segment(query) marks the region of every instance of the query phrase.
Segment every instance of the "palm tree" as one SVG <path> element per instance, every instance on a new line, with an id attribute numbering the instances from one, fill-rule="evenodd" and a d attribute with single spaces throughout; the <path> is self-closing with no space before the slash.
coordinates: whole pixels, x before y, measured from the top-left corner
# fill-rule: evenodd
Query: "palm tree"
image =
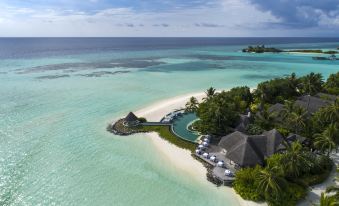
<path id="1" fill-rule="evenodd" d="M 339 186 L 331 186 L 327 188 L 326 189 L 326 193 L 334 193 L 332 196 L 338 199 L 339 199 Z M 336 180 L 338 180 L 337 177 Z"/>
<path id="2" fill-rule="evenodd" d="M 197 99 L 196 98 L 192 96 L 188 102 L 186 103 L 185 108 L 186 106 L 185 111 L 188 112 L 196 112 L 198 108 L 198 106 L 199 104 Z"/>
<path id="3" fill-rule="evenodd" d="M 334 103 L 324 108 L 323 111 L 324 119 L 328 122 L 334 123 L 339 121 L 339 98 L 337 98 Z"/>
<path id="4" fill-rule="evenodd" d="M 275 119 L 274 113 L 270 113 L 267 108 L 265 108 L 256 115 L 255 120 L 258 124 L 259 125 L 264 129 L 271 129 L 272 124 L 274 121 L 274 117 Z"/>
<path id="5" fill-rule="evenodd" d="M 288 77 L 289 83 L 289 87 L 293 89 L 294 90 L 296 91 L 294 92 L 298 92 L 297 87 L 298 87 L 298 83 L 299 83 L 298 79 L 295 73 L 293 73 L 289 76 Z"/>
<path id="6" fill-rule="evenodd" d="M 260 102 L 260 106 L 259 110 L 260 110 L 264 109 L 264 105 L 267 101 L 267 96 L 268 90 L 269 90 L 265 84 L 259 84 L 256 90 L 256 93 L 258 98 Z"/>
<path id="7" fill-rule="evenodd" d="M 322 75 L 319 73 L 316 74 L 312 72 L 312 73 L 309 74 L 302 78 L 302 85 L 303 91 L 304 93 L 309 95 L 313 95 L 322 90 L 322 86 L 324 82 L 323 81 Z"/>
<path id="8" fill-rule="evenodd" d="M 329 196 L 324 194 L 326 193 L 321 193 L 320 204 L 318 205 L 323 206 L 338 206 L 339 204 L 333 196 Z"/>
<path id="9" fill-rule="evenodd" d="M 206 97 L 202 99 L 206 101 L 215 95 L 216 89 L 212 87 L 209 88 L 205 91 Z"/>
<path id="10" fill-rule="evenodd" d="M 327 156 L 329 156 L 332 151 L 338 146 L 339 141 L 337 125 L 332 123 L 321 133 L 318 133 L 314 135 L 315 139 L 314 143 L 315 147 L 319 149 L 323 152 L 326 152 L 327 150 Z"/>
<path id="11" fill-rule="evenodd" d="M 282 120 L 286 120 L 290 113 L 292 113 L 294 110 L 294 103 L 295 102 L 286 100 L 284 105 L 282 109 L 279 113 L 278 116 L 281 117 Z"/>
<path id="12" fill-rule="evenodd" d="M 303 149 L 302 145 L 298 142 L 294 142 L 289 146 L 287 147 L 287 151 L 283 156 L 282 160 L 284 169 L 284 171 L 286 175 L 294 177 L 298 177 L 301 172 L 310 169 L 312 164 L 307 155 L 303 150 Z"/>
<path id="13" fill-rule="evenodd" d="M 265 194 L 267 194 L 271 195 L 272 192 L 273 194 L 274 195 L 278 195 L 282 189 L 286 186 L 286 181 L 283 177 L 282 174 L 281 169 L 276 167 L 271 167 L 269 166 L 262 170 L 261 170 L 257 178 L 258 178 L 258 189 L 265 192 Z"/>
<path id="14" fill-rule="evenodd" d="M 289 113 L 285 120 L 285 122 L 290 129 L 295 130 L 293 131 L 297 134 L 306 127 L 306 122 L 307 118 L 306 117 L 307 113 L 305 109 L 297 106 L 292 109 L 295 110 L 291 113 Z"/>

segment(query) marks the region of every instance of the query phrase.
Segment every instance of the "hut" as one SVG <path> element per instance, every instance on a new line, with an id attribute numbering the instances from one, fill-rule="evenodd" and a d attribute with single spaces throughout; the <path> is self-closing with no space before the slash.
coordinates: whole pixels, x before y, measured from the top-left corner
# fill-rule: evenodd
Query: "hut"
<path id="1" fill-rule="evenodd" d="M 140 123 L 138 117 L 132 112 L 130 112 L 124 119 L 124 125 L 129 127 L 132 126 L 136 126 Z"/>

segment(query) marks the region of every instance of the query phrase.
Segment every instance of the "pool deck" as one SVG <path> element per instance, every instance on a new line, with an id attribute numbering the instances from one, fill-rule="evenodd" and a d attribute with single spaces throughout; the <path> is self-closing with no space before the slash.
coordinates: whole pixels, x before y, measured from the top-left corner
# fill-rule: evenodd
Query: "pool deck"
<path id="1" fill-rule="evenodd" d="M 214 155 L 215 155 L 217 160 L 219 161 L 220 160 L 224 161 L 225 166 L 223 167 L 218 167 L 217 164 L 209 159 L 205 158 L 201 155 L 196 154 L 194 155 L 198 157 L 202 160 L 214 167 L 212 171 L 212 175 L 219 180 L 225 185 L 231 185 L 235 178 L 234 176 L 230 177 L 225 175 L 225 171 L 226 169 L 230 170 L 234 175 L 236 171 L 235 166 L 235 165 L 231 163 L 231 162 L 222 151 L 222 150 L 223 149 L 218 146 L 213 145 L 209 145 L 204 151 L 209 153 L 211 156 Z"/>

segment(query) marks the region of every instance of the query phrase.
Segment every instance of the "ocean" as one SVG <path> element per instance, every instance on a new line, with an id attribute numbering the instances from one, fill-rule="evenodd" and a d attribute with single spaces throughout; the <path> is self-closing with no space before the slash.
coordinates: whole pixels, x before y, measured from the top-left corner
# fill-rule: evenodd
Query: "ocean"
<path id="1" fill-rule="evenodd" d="M 291 74 L 303 75 L 312 72 L 319 72 L 326 78 L 329 74 L 339 72 L 339 61 L 317 61 L 312 59 L 312 55 L 302 54 L 249 54 L 240 52 L 242 48 L 256 44 L 262 44 L 284 49 L 336 49 L 339 45 L 339 38 L 0 38 L 0 205 L 137 205 L 141 206 L 164 205 L 183 205 L 188 206 L 207 205 L 238 205 L 232 195 L 206 181 L 204 177 L 199 181 L 169 164 L 154 146 L 151 141 L 142 134 L 126 137 L 119 137 L 106 132 L 106 127 L 111 121 L 123 116 L 130 111 L 135 111 L 157 101 L 187 93 L 203 91 L 211 86 L 222 89 L 245 85 L 253 87 L 260 81 Z"/>

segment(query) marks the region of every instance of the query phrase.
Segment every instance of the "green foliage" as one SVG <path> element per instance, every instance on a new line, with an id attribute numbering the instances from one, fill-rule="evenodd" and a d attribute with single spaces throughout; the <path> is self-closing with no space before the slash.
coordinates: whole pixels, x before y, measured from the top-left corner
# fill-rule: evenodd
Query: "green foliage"
<path id="1" fill-rule="evenodd" d="M 314 114 L 312 117 L 311 121 L 312 125 L 313 133 L 320 133 L 324 131 L 330 124 L 338 123 L 339 121 L 339 99 L 337 99 L 334 103 L 334 104 L 329 105 L 326 107 L 322 108 L 315 113 Z"/>
<path id="2" fill-rule="evenodd" d="M 323 89 L 323 84 L 324 84 L 322 75 L 319 73 L 314 74 L 316 73 L 311 72 L 311 73 L 305 76 L 300 78 L 301 85 L 300 90 L 301 90 L 303 94 L 315 95 L 317 93 L 322 91 Z"/>
<path id="3" fill-rule="evenodd" d="M 289 76 L 290 77 L 282 78 L 277 78 L 267 81 L 258 84 L 257 89 L 256 89 L 254 94 L 256 98 L 260 100 L 261 103 L 267 103 L 274 104 L 280 102 L 281 104 L 285 100 L 293 99 L 295 97 L 299 95 L 298 91 L 297 90 L 297 85 L 299 84 L 299 80 L 296 77 L 294 73 Z"/>
<path id="4" fill-rule="evenodd" d="M 205 93 L 206 95 L 206 97 L 202 99 L 206 101 L 207 100 L 211 98 L 215 95 L 216 91 L 216 89 L 212 87 L 211 87 L 207 89 Z"/>
<path id="5" fill-rule="evenodd" d="M 269 206 L 283 206 L 281 205 L 288 206 L 295 206 L 298 201 L 306 196 L 307 192 L 307 189 L 297 184 L 292 183 L 288 183 L 286 189 L 277 194 L 271 193 L 267 193 L 265 196 L 265 198 Z"/>
<path id="6" fill-rule="evenodd" d="M 324 193 L 321 193 L 321 195 L 319 205 L 322 206 L 338 206 L 339 204 L 339 203 L 338 199 L 334 196 L 329 195 Z"/>
<path id="7" fill-rule="evenodd" d="M 339 146 L 339 135 L 338 126 L 336 123 L 332 123 L 321 133 L 317 133 L 314 135 L 315 139 L 314 142 L 314 146 L 318 149 L 323 152 L 327 152 L 327 156 L 329 156 L 332 151 Z"/>
<path id="8" fill-rule="evenodd" d="M 192 143 L 193 142 L 186 141 L 180 138 L 179 138 L 173 134 L 172 133 L 169 126 L 139 126 L 138 128 L 139 132 L 154 132 L 158 133 L 160 137 L 177 146 L 181 148 L 190 150 L 190 151 L 194 152 L 195 148 L 196 148 L 196 144 Z"/>
<path id="9" fill-rule="evenodd" d="M 269 112 L 267 107 L 265 106 L 261 111 L 257 113 L 254 119 L 254 124 L 263 129 L 264 130 L 268 130 L 273 129 L 274 126 L 275 114 Z"/>
<path id="10" fill-rule="evenodd" d="M 262 168 L 258 166 L 254 168 L 244 168 L 240 170 L 236 173 L 236 178 L 233 184 L 233 186 L 236 192 L 243 198 L 247 200 L 257 201 L 261 201 L 265 199 L 262 192 L 258 190 L 259 182 L 257 181 L 257 177 L 259 174 Z"/>
<path id="11" fill-rule="evenodd" d="M 192 96 L 188 102 L 186 103 L 185 108 L 185 112 L 196 112 L 198 109 L 199 104 L 197 99 L 196 98 Z"/>
<path id="12" fill-rule="evenodd" d="M 239 119 L 239 114 L 237 110 L 237 103 L 233 101 L 233 96 L 230 95 L 230 93 L 224 91 L 219 94 L 215 94 L 213 97 L 208 99 L 200 104 L 197 111 L 197 115 L 200 119 L 198 125 L 198 130 L 203 133 L 209 133 L 213 134 L 222 135 L 229 133 L 231 129 Z"/>
<path id="13" fill-rule="evenodd" d="M 142 117 L 140 117 L 138 118 L 139 122 L 143 123 L 147 122 L 146 118 Z"/>
<path id="14" fill-rule="evenodd" d="M 258 135 L 263 133 L 264 131 L 259 125 L 255 124 L 249 124 L 246 129 L 247 133 L 251 135 Z"/>
<path id="15" fill-rule="evenodd" d="M 311 155 L 309 151 L 305 151 L 301 144 L 298 142 L 293 142 L 287 149 L 287 150 L 283 155 L 281 164 L 283 167 L 284 173 L 286 177 L 295 178 L 299 176 L 303 173 L 305 173 L 309 172 L 312 166 L 312 163 L 309 158 Z"/>
<path id="16" fill-rule="evenodd" d="M 282 127 L 279 127 L 275 129 L 277 129 L 277 130 L 282 136 L 287 137 L 291 132 L 291 131 L 287 129 Z"/>
<path id="17" fill-rule="evenodd" d="M 242 52 L 250 52 L 259 53 L 270 52 L 277 53 L 282 52 L 284 51 L 276 48 L 266 48 L 265 45 L 258 45 L 256 46 L 248 46 L 248 48 L 244 49 L 242 49 Z"/>
<path id="18" fill-rule="evenodd" d="M 242 87 L 236 87 L 227 92 L 228 96 L 230 96 L 233 100 L 236 106 L 236 110 L 240 112 L 245 112 L 246 109 L 250 107 L 250 105 L 253 101 L 253 97 L 251 93 L 250 88 L 246 86 Z"/>

